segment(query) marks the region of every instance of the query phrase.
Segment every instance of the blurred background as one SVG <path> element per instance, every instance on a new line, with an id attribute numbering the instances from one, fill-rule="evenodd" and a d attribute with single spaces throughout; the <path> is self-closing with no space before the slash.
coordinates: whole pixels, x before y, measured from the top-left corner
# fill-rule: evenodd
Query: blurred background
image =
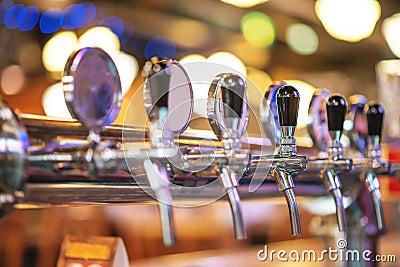
<path id="1" fill-rule="evenodd" d="M 371 99 L 386 103 L 389 121 L 395 120 L 390 133 L 394 136 L 400 135 L 397 98 L 400 94 L 397 79 L 389 82 L 384 77 L 400 74 L 400 64 L 396 61 L 400 54 L 400 1 L 396 0 L 268 0 L 125 0 L 103 1 L 41 0 L 21 1 L 5 0 L 0 3 L 0 95 L 18 112 L 68 118 L 70 116 L 63 99 L 61 83 L 62 72 L 66 61 L 74 50 L 87 46 L 98 46 L 108 52 L 116 63 L 121 77 L 124 97 L 122 111 L 118 121 L 122 122 L 129 103 L 143 83 L 140 67 L 153 56 L 175 58 L 183 63 L 198 62 L 211 62 L 229 66 L 248 78 L 256 85 L 254 90 L 263 93 L 272 80 L 289 80 L 311 95 L 316 88 L 325 88 L 345 95 L 362 94 Z M 268 241 L 286 240 L 290 238 L 286 208 L 281 202 L 259 201 L 245 203 L 244 208 L 249 229 L 249 241 L 234 241 L 229 211 L 227 203 L 219 203 L 193 210 L 177 210 L 178 238 L 183 241 L 176 247 L 165 249 L 162 245 L 157 206 L 60 208 L 56 209 L 16 211 L 0 221 L 0 266 L 54 266 L 63 236 L 70 233 L 89 235 L 118 235 L 124 238 L 131 261 L 174 253 L 223 248 L 228 250 L 246 247 L 250 244 L 263 244 Z M 130 123 L 136 122 L 146 115 L 142 104 L 136 108 Z M 398 216 L 400 210 L 395 203 L 390 205 L 388 219 Z M 309 224 L 313 219 L 307 211 L 303 211 L 303 225 Z M 250 103 L 257 108 L 259 99 L 250 96 Z M 201 97 L 203 91 L 195 86 L 193 95 Z M 312 236 L 307 229 L 304 237 Z"/>

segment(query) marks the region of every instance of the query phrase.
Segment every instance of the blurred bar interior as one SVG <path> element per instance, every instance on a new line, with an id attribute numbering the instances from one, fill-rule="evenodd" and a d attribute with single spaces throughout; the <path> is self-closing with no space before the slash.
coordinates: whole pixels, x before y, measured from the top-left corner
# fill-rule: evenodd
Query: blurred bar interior
<path id="1" fill-rule="evenodd" d="M 312 146 L 307 130 L 309 102 L 317 89 L 325 88 L 348 97 L 359 94 L 383 104 L 385 111 L 383 158 L 393 162 L 400 161 L 400 43 L 400 1 L 396 0 L 236 0 L 117 0 L 110 1 L 38 0 L 18 1 L 5 0 L 0 3 L 0 95 L 16 112 L 50 116 L 69 119 L 71 116 L 65 103 L 61 79 L 65 64 L 70 54 L 80 48 L 91 46 L 100 47 L 109 54 L 116 64 L 121 80 L 123 98 L 121 110 L 116 122 L 142 126 L 147 117 L 142 97 L 135 97 L 145 80 L 141 74 L 142 66 L 153 56 L 177 59 L 180 63 L 209 62 L 228 66 L 244 76 L 250 81 L 248 91 L 249 105 L 258 111 L 261 97 L 272 81 L 285 81 L 299 90 L 301 97 L 296 135 L 300 147 L 308 149 Z M 56 207 L 16 210 L 0 220 L 0 266 L 15 267 L 55 267 L 62 243 L 65 235 L 99 236 L 118 236 L 123 239 L 132 266 L 281 266 L 282 262 L 263 262 L 257 259 L 257 251 L 270 244 L 269 249 L 299 250 L 308 249 L 322 250 L 325 246 L 324 231 L 334 231 L 326 226 L 336 222 L 334 216 L 325 208 L 334 209 L 333 201 L 322 198 L 317 206 L 306 197 L 299 204 L 303 228 L 302 238 L 291 237 L 285 201 L 277 198 L 243 200 L 242 204 L 247 232 L 247 240 L 235 240 L 228 201 L 220 201 L 196 208 L 174 208 L 174 219 L 179 242 L 170 248 L 163 245 L 157 205 L 147 205 Z M 380 184 L 388 233 L 380 238 L 378 245 L 380 254 L 400 256 L 398 242 L 400 235 L 400 184 L 397 180 L 383 177 Z M 209 85 L 193 84 L 194 99 L 206 98 Z M 323 262 L 297 262 L 294 266 L 338 266 Z M 190 122 L 190 128 L 210 130 L 201 119 Z M 255 136 L 262 134 L 251 120 L 248 131 Z M 201 117 L 206 115 L 195 102 L 194 112 Z M 399 263 L 383 263 L 379 266 L 398 266 Z M 131 100 L 137 101 L 133 111 Z"/>

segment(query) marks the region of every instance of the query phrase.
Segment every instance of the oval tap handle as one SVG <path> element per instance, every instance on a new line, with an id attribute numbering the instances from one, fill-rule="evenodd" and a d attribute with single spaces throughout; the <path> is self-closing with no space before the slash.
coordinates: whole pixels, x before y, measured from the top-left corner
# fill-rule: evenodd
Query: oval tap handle
<path id="1" fill-rule="evenodd" d="M 286 126 L 297 126 L 298 108 L 299 110 L 300 95 L 297 89 L 292 86 L 288 85 L 284 85 L 278 89 L 277 98 L 278 113 L 279 117 L 279 122 L 281 127 Z"/>
<path id="2" fill-rule="evenodd" d="M 146 62 L 143 69 L 143 75 L 146 76 L 146 87 L 148 87 L 148 91 L 150 94 L 150 100 L 152 105 L 158 107 L 159 109 L 162 107 L 168 108 L 168 95 L 170 87 L 171 75 L 172 74 L 168 71 L 168 67 L 171 66 L 174 61 L 170 59 L 158 59 L 157 57 L 153 57 L 151 60 Z"/>
<path id="3" fill-rule="evenodd" d="M 334 94 L 327 98 L 326 103 L 328 126 L 329 131 L 340 131 L 340 135 L 343 130 L 343 125 L 347 111 L 347 103 L 345 99 L 342 95 L 338 94 Z"/>
<path id="4" fill-rule="evenodd" d="M 248 122 L 247 86 L 246 82 L 240 75 L 233 73 L 219 73 L 213 80 L 208 91 L 207 108 L 207 113 L 210 125 L 216 135 L 222 139 L 232 139 L 237 141 L 242 137 L 246 130 Z M 228 149 L 229 146 L 225 147 Z"/>
<path id="5" fill-rule="evenodd" d="M 221 81 L 221 89 L 222 99 L 224 106 L 224 116 L 232 118 L 240 118 L 242 114 L 245 94 L 246 88 L 246 84 L 242 77 L 236 74 L 230 73 L 224 75 Z"/>
<path id="6" fill-rule="evenodd" d="M 383 124 L 384 112 L 384 108 L 380 104 L 371 102 L 366 107 L 366 111 L 368 126 L 368 135 L 371 136 L 376 135 L 380 137 L 382 133 Z"/>

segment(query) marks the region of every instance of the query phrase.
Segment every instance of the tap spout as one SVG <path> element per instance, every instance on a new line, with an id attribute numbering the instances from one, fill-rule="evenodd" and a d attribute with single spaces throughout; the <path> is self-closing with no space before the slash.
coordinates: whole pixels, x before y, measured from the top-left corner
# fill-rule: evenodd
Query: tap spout
<path id="1" fill-rule="evenodd" d="M 159 206 L 161 222 L 163 240 L 164 246 L 173 246 L 176 242 L 176 237 L 172 211 L 172 196 L 168 186 L 168 176 L 165 169 L 161 169 L 154 163 L 147 159 L 144 162 L 144 166 L 148 179 L 151 188 L 154 192 Z"/>
<path id="2" fill-rule="evenodd" d="M 227 168 L 222 168 L 220 173 L 221 181 L 227 194 L 232 213 L 233 220 L 234 226 L 235 238 L 238 240 L 244 240 L 247 238 L 245 226 L 243 216 L 243 212 L 241 204 L 241 200 L 236 187 L 237 183 L 236 173 L 231 170 L 229 172 Z"/>
<path id="3" fill-rule="evenodd" d="M 370 193 L 374 206 L 375 213 L 376 217 L 377 225 L 380 232 L 383 233 L 386 231 L 386 226 L 384 216 L 383 208 L 382 199 L 380 191 L 380 184 L 378 178 L 375 173 L 371 171 L 367 171 L 364 176 L 364 181 L 367 188 Z"/>
<path id="4" fill-rule="evenodd" d="M 278 167 L 273 170 L 273 174 L 275 178 L 280 192 L 284 194 L 288 206 L 292 235 L 295 236 L 299 236 L 302 232 L 300 220 L 300 214 L 293 188 L 294 188 L 294 184 L 291 175 Z"/>
<path id="5" fill-rule="evenodd" d="M 323 170 L 321 174 L 321 177 L 323 180 L 327 190 L 330 193 L 334 200 L 336 208 L 337 221 L 338 225 L 340 231 L 346 231 L 347 229 L 347 224 L 345 210 L 341 188 L 341 183 L 339 178 L 337 174 L 332 170 Z"/>

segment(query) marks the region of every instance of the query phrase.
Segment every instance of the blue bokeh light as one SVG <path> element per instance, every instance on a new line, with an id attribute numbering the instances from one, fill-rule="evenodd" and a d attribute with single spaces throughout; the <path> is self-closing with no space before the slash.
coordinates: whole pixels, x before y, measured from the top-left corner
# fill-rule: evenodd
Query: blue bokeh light
<path id="1" fill-rule="evenodd" d="M 64 17 L 62 25 L 62 28 L 66 30 L 71 30 L 73 29 L 80 28 L 84 22 L 86 13 L 86 10 L 84 6 L 80 4 L 72 4 L 64 9 Z"/>
<path id="2" fill-rule="evenodd" d="M 145 56 L 147 59 L 151 59 L 152 57 L 157 56 L 160 58 L 165 58 L 163 57 L 172 58 L 175 56 L 176 50 L 176 45 L 169 39 L 164 37 L 158 36 L 153 38 L 147 43 L 147 44 L 145 48 Z"/>
<path id="3" fill-rule="evenodd" d="M 98 24 L 100 26 L 104 26 L 110 28 L 118 37 L 120 39 L 124 31 L 124 23 L 122 19 L 118 17 L 112 16 L 102 19 Z"/>
<path id="4" fill-rule="evenodd" d="M 124 45 L 128 43 L 132 38 L 134 32 L 134 28 L 132 24 L 128 23 L 125 23 L 125 25 L 124 30 L 120 39 L 121 46 L 122 45 Z"/>
<path id="5" fill-rule="evenodd" d="M 81 2 L 80 5 L 82 5 L 85 9 L 85 17 L 81 27 L 86 27 L 90 25 L 94 20 L 96 17 L 97 10 L 96 6 L 92 3 L 88 2 Z"/>
<path id="6" fill-rule="evenodd" d="M 4 24 L 5 16 L 10 7 L 11 7 L 15 4 L 14 3 L 12 0 L 5 0 L 0 3 L 0 24 Z"/>
<path id="7" fill-rule="evenodd" d="M 6 28 L 10 29 L 14 29 L 17 28 L 18 24 L 18 17 L 21 11 L 23 11 L 25 8 L 26 7 L 22 4 L 18 4 L 11 6 L 7 11 L 5 15 L 4 20 Z"/>
<path id="8" fill-rule="evenodd" d="M 17 21 L 18 21 L 18 28 L 22 31 L 28 31 L 33 29 L 37 24 L 39 20 L 40 14 L 40 12 L 37 6 L 30 6 L 24 9 L 19 13 Z"/>
<path id="9" fill-rule="evenodd" d="M 53 33 L 57 31 L 61 26 L 63 22 L 63 13 L 61 9 L 59 8 L 50 8 L 43 13 L 41 18 L 40 19 L 40 29 L 42 33 L 47 34 Z"/>

